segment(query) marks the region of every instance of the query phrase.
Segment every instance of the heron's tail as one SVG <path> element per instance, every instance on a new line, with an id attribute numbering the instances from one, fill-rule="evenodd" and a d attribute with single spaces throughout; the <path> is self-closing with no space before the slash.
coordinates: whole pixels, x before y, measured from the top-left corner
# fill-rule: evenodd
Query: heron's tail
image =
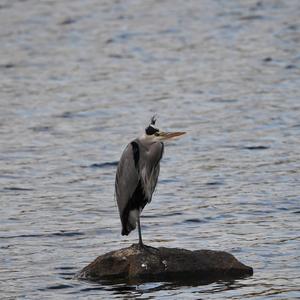
<path id="1" fill-rule="evenodd" d="M 125 236 L 129 235 L 130 231 L 129 232 L 126 228 L 122 228 L 121 234 L 122 236 L 127 235 Z"/>
<path id="2" fill-rule="evenodd" d="M 129 235 L 130 232 L 136 228 L 136 224 L 133 228 L 133 226 L 129 226 L 132 224 L 125 224 L 128 226 L 122 226 L 121 236 L 122 235 L 127 235 L 125 236 Z"/>
<path id="3" fill-rule="evenodd" d="M 137 209 L 136 209 L 129 211 L 129 212 L 127 220 L 123 219 L 122 222 L 122 229 L 121 234 L 124 235 L 129 235 L 130 232 L 136 228 L 136 225 L 139 212 Z"/>

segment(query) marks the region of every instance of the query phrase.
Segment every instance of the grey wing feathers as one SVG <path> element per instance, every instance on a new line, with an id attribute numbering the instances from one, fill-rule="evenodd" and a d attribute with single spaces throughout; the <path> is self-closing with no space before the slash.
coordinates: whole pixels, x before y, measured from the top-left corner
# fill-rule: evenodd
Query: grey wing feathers
<path id="1" fill-rule="evenodd" d="M 119 162 L 116 175 L 115 188 L 116 198 L 121 219 L 128 202 L 132 196 L 136 189 L 139 182 L 139 175 L 137 170 L 135 164 L 133 153 L 133 148 L 130 143 L 125 149 L 123 153 Z"/>

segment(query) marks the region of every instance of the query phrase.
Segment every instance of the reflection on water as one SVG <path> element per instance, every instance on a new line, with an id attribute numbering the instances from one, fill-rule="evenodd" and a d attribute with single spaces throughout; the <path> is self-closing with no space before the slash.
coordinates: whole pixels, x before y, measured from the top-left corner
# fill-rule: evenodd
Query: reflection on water
<path id="1" fill-rule="evenodd" d="M 260 1 L 207 1 L 94 1 L 7 1 L 0 3 L 0 150 L 0 251 L 0 284 L 1 298 L 62 299 L 85 297 L 92 299 L 130 298 L 219 299 L 270 298 L 293 299 L 299 297 L 300 276 L 299 251 L 299 177 L 300 122 L 299 21 L 300 2 L 296 0 Z M 153 113 L 159 114 L 158 125 L 163 129 L 189 132 L 184 138 L 166 145 L 159 183 L 151 204 L 144 209 L 142 223 L 145 242 L 154 246 L 215 249 L 231 252 L 241 261 L 255 269 L 251 278 L 202 284 L 151 283 L 131 284 L 94 284 L 73 279 L 74 274 L 100 254 L 132 244 L 138 238 L 135 231 L 128 237 L 121 237 L 119 217 L 114 199 L 114 180 L 117 162 L 126 144 L 143 130 Z"/>

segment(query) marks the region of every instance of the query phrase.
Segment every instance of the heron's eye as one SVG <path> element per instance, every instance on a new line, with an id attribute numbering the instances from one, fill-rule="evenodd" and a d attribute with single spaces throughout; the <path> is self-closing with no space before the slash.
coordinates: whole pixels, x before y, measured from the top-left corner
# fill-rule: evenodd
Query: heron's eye
<path id="1" fill-rule="evenodd" d="M 157 132 L 153 134 L 156 136 L 159 136 L 159 133 Z"/>

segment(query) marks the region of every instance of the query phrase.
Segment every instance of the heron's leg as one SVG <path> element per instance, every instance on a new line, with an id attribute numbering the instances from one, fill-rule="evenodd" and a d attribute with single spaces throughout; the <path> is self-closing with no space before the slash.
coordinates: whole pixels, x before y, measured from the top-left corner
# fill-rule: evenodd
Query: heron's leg
<path id="1" fill-rule="evenodd" d="M 141 227 L 140 222 L 140 212 L 138 215 L 137 224 L 138 222 L 138 227 L 139 241 L 139 246 L 143 248 L 144 246 L 143 242 L 142 241 Z"/>

